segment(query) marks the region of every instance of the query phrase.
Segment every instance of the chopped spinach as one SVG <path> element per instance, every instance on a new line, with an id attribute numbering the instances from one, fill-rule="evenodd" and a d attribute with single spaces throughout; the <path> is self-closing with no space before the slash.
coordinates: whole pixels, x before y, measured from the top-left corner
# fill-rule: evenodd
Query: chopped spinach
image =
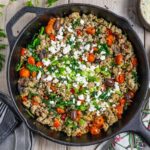
<path id="1" fill-rule="evenodd" d="M 72 25 L 74 29 L 78 26 L 80 25 L 80 19 L 79 18 L 77 19 L 74 21 L 73 21 Z"/>
<path id="2" fill-rule="evenodd" d="M 106 100 L 112 95 L 108 93 L 110 93 L 110 89 L 107 90 L 100 95 L 99 98 L 103 100 Z"/>
<path id="3" fill-rule="evenodd" d="M 100 52 L 104 51 L 106 54 L 107 55 L 111 54 L 110 53 L 109 49 L 108 48 L 107 44 L 102 44 L 98 43 L 98 47 L 99 51 Z"/>
<path id="4" fill-rule="evenodd" d="M 134 79 L 135 82 L 138 82 L 138 76 L 136 71 L 132 71 L 132 75 Z"/>

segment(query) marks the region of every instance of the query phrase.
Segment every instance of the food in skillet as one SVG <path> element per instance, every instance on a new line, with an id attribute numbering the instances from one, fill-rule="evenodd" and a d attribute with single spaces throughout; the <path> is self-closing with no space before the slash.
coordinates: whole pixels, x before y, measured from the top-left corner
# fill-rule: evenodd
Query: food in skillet
<path id="1" fill-rule="evenodd" d="M 50 19 L 46 27 L 42 27 L 37 35 L 34 36 L 33 41 L 24 48 L 21 49 L 20 55 L 20 61 L 17 66 L 16 69 L 19 73 L 18 87 L 23 105 L 27 108 L 28 113 L 34 117 L 40 123 L 48 126 L 53 130 L 65 132 L 68 136 L 80 136 L 88 132 L 94 135 L 100 134 L 102 130 L 107 131 L 109 127 L 120 119 L 124 111 L 132 101 L 138 88 L 137 71 L 137 59 L 134 53 L 133 47 L 126 37 L 119 28 L 102 18 L 98 18 L 91 14 L 87 15 L 83 14 L 82 16 L 76 12 L 64 18 L 50 18 Z"/>

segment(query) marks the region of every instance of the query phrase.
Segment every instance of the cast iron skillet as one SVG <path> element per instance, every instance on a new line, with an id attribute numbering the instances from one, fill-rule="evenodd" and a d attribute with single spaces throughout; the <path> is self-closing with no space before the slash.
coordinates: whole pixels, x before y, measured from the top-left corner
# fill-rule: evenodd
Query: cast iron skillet
<path id="1" fill-rule="evenodd" d="M 141 135 L 150 146 L 150 134 L 148 130 L 143 126 L 141 119 L 141 111 L 143 106 L 147 99 L 146 97 L 148 92 L 149 71 L 148 60 L 145 51 L 141 42 L 137 35 L 133 30 L 127 20 L 107 10 L 100 7 L 86 4 L 66 4 L 68 5 L 63 5 L 52 8 L 41 8 L 25 7 L 18 12 L 8 23 L 6 29 L 9 41 L 10 47 L 10 54 L 7 67 L 7 81 L 10 94 L 13 102 L 15 106 L 15 111 L 18 115 L 26 124 L 30 130 L 35 132 L 52 141 L 62 144 L 74 146 L 83 146 L 95 144 L 105 141 L 122 132 L 128 131 L 132 131 L 137 133 Z M 140 87 L 138 91 L 132 104 L 124 114 L 121 120 L 116 123 L 111 127 L 110 127 L 108 131 L 101 134 L 97 136 L 93 136 L 89 134 L 84 135 L 80 137 L 69 137 L 65 134 L 60 132 L 56 132 L 49 129 L 49 128 L 38 123 L 32 118 L 28 116 L 20 100 L 19 93 L 17 89 L 17 85 L 18 75 L 15 70 L 16 65 L 20 56 L 19 57 L 19 52 L 20 48 L 25 46 L 30 42 L 31 38 L 39 29 L 43 25 L 47 25 L 48 19 L 52 16 L 65 16 L 75 11 L 79 11 L 78 12 L 87 14 L 91 13 L 99 17 L 102 17 L 111 22 L 123 30 L 127 34 L 128 38 L 132 43 L 139 62 L 138 71 Z M 37 14 L 36 16 L 21 32 L 18 37 L 15 37 L 12 32 L 12 28 L 18 19 L 28 12 Z"/>

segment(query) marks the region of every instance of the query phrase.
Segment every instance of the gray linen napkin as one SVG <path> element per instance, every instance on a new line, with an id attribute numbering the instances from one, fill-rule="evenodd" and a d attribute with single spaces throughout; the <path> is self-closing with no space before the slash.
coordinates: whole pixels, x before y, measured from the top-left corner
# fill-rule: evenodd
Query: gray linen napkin
<path id="1" fill-rule="evenodd" d="M 18 120 L 18 119 L 15 114 L 11 111 L 7 105 L 5 104 L 6 102 L 13 107 L 13 103 L 12 105 L 11 100 L 6 94 L 0 92 L 0 150 L 31 150 L 32 148 L 33 136 L 31 132 L 26 126 L 25 124 Z M 4 102 L 5 99 L 5 103 Z"/>

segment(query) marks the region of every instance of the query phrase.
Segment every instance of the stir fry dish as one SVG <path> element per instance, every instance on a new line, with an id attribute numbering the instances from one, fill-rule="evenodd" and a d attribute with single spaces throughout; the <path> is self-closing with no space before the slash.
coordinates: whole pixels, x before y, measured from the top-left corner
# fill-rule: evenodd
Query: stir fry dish
<path id="1" fill-rule="evenodd" d="M 60 18 L 51 17 L 46 26 L 42 26 L 38 32 L 33 37 L 32 41 L 20 49 L 20 58 L 16 67 L 16 71 L 19 77 L 17 85 L 21 101 L 27 111 L 31 117 L 35 118 L 36 121 L 46 126 L 52 130 L 65 132 L 69 136 L 80 136 L 89 132 L 93 135 L 98 135 L 108 130 L 109 127 L 122 118 L 122 115 L 129 105 L 131 105 L 137 90 L 139 89 L 137 68 L 138 62 L 131 42 L 127 39 L 127 35 L 119 28 L 111 23 L 102 18 L 99 18 L 91 14 L 79 14 L 77 11 L 68 16 Z"/>

